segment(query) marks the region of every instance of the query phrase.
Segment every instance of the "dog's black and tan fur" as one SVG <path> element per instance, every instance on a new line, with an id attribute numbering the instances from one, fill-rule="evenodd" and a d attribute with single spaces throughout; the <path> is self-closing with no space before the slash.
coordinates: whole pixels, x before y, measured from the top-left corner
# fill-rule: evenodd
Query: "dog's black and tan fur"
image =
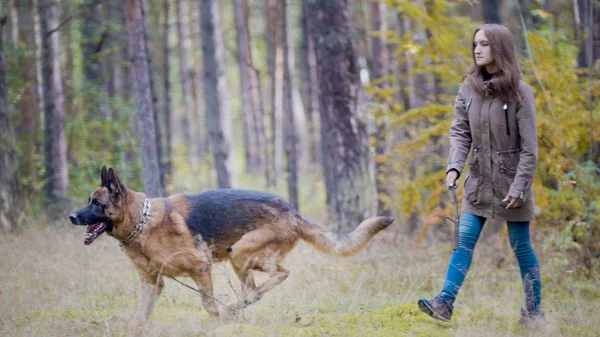
<path id="1" fill-rule="evenodd" d="M 151 200 L 151 210 L 146 228 L 123 249 L 141 276 L 142 290 L 134 325 L 135 335 L 139 334 L 150 314 L 164 286 L 162 276 L 189 276 L 203 292 L 212 295 L 211 265 L 216 262 L 230 261 L 242 285 L 242 298 L 227 307 L 239 310 L 259 300 L 265 293 L 281 283 L 288 277 L 289 271 L 280 265 L 284 258 L 296 245 L 301 238 L 320 250 L 334 255 L 349 256 L 363 248 L 374 235 L 391 224 L 393 219 L 386 217 L 376 217 L 365 220 L 351 233 L 344 235 L 326 232 L 314 224 L 306 220 L 287 202 L 279 196 L 263 192 L 231 189 L 221 189 L 194 195 L 178 195 Z M 90 245 L 103 231 L 121 241 L 128 236 L 140 219 L 146 195 L 126 188 L 121 182 L 114 170 L 103 167 L 101 173 L 101 186 L 91 193 L 87 206 L 69 215 L 72 224 L 88 226 L 85 243 Z M 219 308 L 212 297 L 202 296 L 203 307 L 213 316 L 219 316 Z M 266 272 L 270 278 L 259 286 L 255 286 L 252 271 Z"/>

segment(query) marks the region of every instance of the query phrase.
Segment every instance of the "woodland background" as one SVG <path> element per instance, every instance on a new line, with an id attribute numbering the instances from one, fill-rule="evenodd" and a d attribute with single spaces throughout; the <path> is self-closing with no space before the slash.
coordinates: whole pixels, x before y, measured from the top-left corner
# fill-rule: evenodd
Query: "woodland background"
<path id="1" fill-rule="evenodd" d="M 0 238 L 5 281 L 17 295 L 26 290 L 31 270 L 61 278 L 70 275 L 73 290 L 86 280 L 68 272 L 65 263 L 31 264 L 31 259 L 9 259 L 22 250 L 24 256 L 60 251 L 84 268 L 87 262 L 61 246 L 80 244 L 82 234 L 67 226 L 67 213 L 84 205 L 90 192 L 98 185 L 101 165 L 113 166 L 127 186 L 155 197 L 231 187 L 272 191 L 285 197 L 306 215 L 332 230 L 349 231 L 368 215 L 387 214 L 396 217 L 395 227 L 380 242 L 385 248 L 374 248 L 357 260 L 366 268 L 355 277 L 382 291 L 402 291 L 411 295 L 439 287 L 453 231 L 452 223 L 444 219 L 454 212 L 444 181 L 454 97 L 470 62 L 472 31 L 484 22 L 503 22 L 515 35 L 524 79 L 533 87 L 538 113 L 539 161 L 535 183 L 536 217 L 532 229 L 550 293 L 566 297 L 572 311 L 551 304 L 562 335 L 592 334 L 597 325 L 584 312 L 598 309 L 598 289 L 600 242 L 600 60 L 600 2 L 595 0 L 517 0 L 469 1 L 331 0 L 327 1 L 253 0 L 1 0 L 0 5 Z M 79 315 L 31 310 L 36 300 L 30 297 L 28 305 L 0 307 L 12 313 L 0 325 L 3 335 L 28 335 L 19 329 L 38 319 L 38 333 L 64 333 L 62 321 L 82 323 Z M 387 284 L 372 275 L 399 267 L 379 260 L 389 255 L 392 260 L 414 258 L 415 263 L 405 267 L 423 278 L 410 285 Z M 505 225 L 492 221 L 486 227 L 486 246 L 502 247 L 488 257 L 492 274 L 506 264 Z M 392 304 L 357 296 L 385 315 L 406 310 L 414 317 L 413 298 L 391 297 Z M 119 314 L 105 312 L 91 336 L 101 334 L 105 323 L 119 331 L 128 312 L 119 307 Z M 515 327 L 487 319 L 493 335 L 514 333 Z M 440 325 L 435 334 L 479 335 L 472 331 Z M 110 268 L 115 252 L 103 254 L 98 267 Z M 326 268 L 320 275 L 339 265 L 319 255 Z M 307 299 L 316 295 L 305 293 L 298 306 L 312 307 Z M 331 273 L 331 290 L 344 283 Z M 260 325 L 264 318 L 258 310 L 250 321 Z M 105 288 L 99 302 L 116 295 Z M 38 296 L 50 303 L 58 292 Z M 462 324 L 476 322 L 474 310 Z M 485 285 L 476 285 L 473 293 L 485 293 Z M 293 255 L 291 264 L 298 264 L 303 255 Z M 204 332 L 218 335 L 213 324 Z M 105 242 L 92 249 L 107 251 Z M 520 287 L 512 274 L 512 290 Z M 46 268 L 62 270 L 59 277 Z M 488 282 L 489 273 L 479 276 Z"/>

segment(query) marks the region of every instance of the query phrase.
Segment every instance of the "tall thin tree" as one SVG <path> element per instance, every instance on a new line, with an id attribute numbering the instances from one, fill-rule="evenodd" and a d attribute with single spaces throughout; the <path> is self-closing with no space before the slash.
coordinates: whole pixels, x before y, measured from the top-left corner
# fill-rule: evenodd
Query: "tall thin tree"
<path id="1" fill-rule="evenodd" d="M 120 42 L 122 39 L 124 27 L 120 25 L 122 16 L 124 15 L 121 10 L 123 5 L 120 1 L 112 1 L 108 3 L 107 16 L 109 27 L 107 28 L 106 39 L 110 46 L 107 57 L 105 59 L 106 68 L 108 73 L 107 79 L 104 86 L 108 96 L 115 100 L 116 104 L 120 104 L 121 100 L 121 95 L 123 87 L 122 84 L 121 71 Z"/>
<path id="2" fill-rule="evenodd" d="M 143 186 L 146 194 L 151 197 L 157 197 L 162 195 L 158 156 L 157 151 L 155 115 L 152 101 L 153 99 L 149 74 L 149 59 L 147 55 L 146 36 L 147 36 L 145 19 L 144 14 L 144 0 L 126 0 L 127 24 L 129 37 L 130 49 L 132 52 L 132 63 L 134 75 L 134 90 L 136 102 L 137 118 L 137 131 L 139 135 L 141 148 L 140 153 L 142 162 Z"/>
<path id="3" fill-rule="evenodd" d="M 159 191 L 159 196 L 165 196 L 166 192 L 165 188 L 166 184 L 166 166 L 164 160 L 164 156 L 162 136 L 162 120 L 163 120 L 159 103 L 156 77 L 153 65 L 153 49 L 148 24 L 148 9 L 147 0 L 141 0 L 142 4 L 141 8 L 142 22 L 145 26 L 143 32 L 143 36 L 145 43 L 147 62 L 148 66 L 147 68 L 152 99 L 154 124 L 155 124 L 155 138 L 160 180 Z"/>
<path id="4" fill-rule="evenodd" d="M 251 37 L 248 25 L 249 8 L 247 0 L 235 0 L 235 14 L 237 31 L 238 51 L 238 59 L 240 70 L 241 83 L 242 113 L 244 124 L 244 135 L 245 147 L 246 169 L 247 173 L 260 173 L 264 167 L 264 157 L 261 151 L 264 145 L 263 139 L 265 134 L 260 134 L 262 122 L 262 110 L 258 85 L 258 77 L 254 67 L 252 58 Z"/>
<path id="5" fill-rule="evenodd" d="M 305 97 L 306 115 L 308 119 L 309 137 L 311 145 L 310 156 L 311 163 L 322 164 L 322 151 L 321 132 L 318 99 L 318 89 L 314 43 L 312 39 L 311 27 L 307 15 L 307 3 L 302 4 L 302 55 L 301 59 L 303 72 L 302 70 L 303 88 Z"/>
<path id="6" fill-rule="evenodd" d="M 8 24 L 6 28 L 8 34 L 7 35 L 11 40 L 15 42 L 15 43 L 19 41 L 19 24 L 20 20 L 17 9 L 17 0 L 9 0 L 5 1 L 5 5 L 2 7 L 7 6 L 6 10 L 9 21 L 10 19 L 10 24 Z"/>
<path id="7" fill-rule="evenodd" d="M 578 66 L 583 69 L 588 68 L 586 72 L 589 82 L 588 86 L 589 96 L 589 139 L 590 144 L 587 156 L 589 160 L 596 161 L 597 165 L 600 160 L 600 141 L 596 141 L 594 137 L 594 106 L 596 97 L 592 88 L 594 79 L 597 71 L 594 66 L 600 57 L 600 2 L 593 0 L 573 0 L 578 2 L 573 6 L 577 24 L 576 29 L 576 36 L 581 43 L 578 55 Z"/>
<path id="8" fill-rule="evenodd" d="M 201 41 L 196 37 L 201 36 L 201 27 L 198 23 L 200 19 L 199 1 L 193 1 L 189 0 L 189 12 L 190 36 L 189 40 L 191 50 L 193 50 L 192 58 L 190 67 L 193 102 L 194 106 L 192 119 L 190 123 L 197 131 L 191 137 L 197 137 L 197 157 L 202 158 L 210 154 L 210 148 L 209 133 L 207 129 L 208 122 L 207 120 L 208 116 L 206 111 L 204 111 L 204 98 L 205 94 L 203 90 L 204 86 L 203 63 L 201 49 Z"/>
<path id="9" fill-rule="evenodd" d="M 39 100 L 39 111 L 44 111 L 45 104 L 44 99 L 44 77 L 42 73 L 43 71 L 43 64 L 42 55 L 43 53 L 42 36 L 41 20 L 40 16 L 41 14 L 39 10 L 39 0 L 32 0 L 34 8 L 37 8 L 38 10 L 33 11 L 34 15 L 34 27 L 36 43 L 37 47 L 35 51 L 37 72 L 37 89 Z"/>
<path id="10" fill-rule="evenodd" d="M 424 106 L 428 91 L 426 84 L 425 76 L 416 72 L 417 60 L 414 54 L 409 50 L 405 50 L 399 60 L 396 71 L 402 99 L 403 105 L 405 111 Z M 397 28 L 399 35 L 402 40 L 406 40 L 412 43 L 424 45 L 425 34 L 421 26 L 412 20 L 410 16 L 399 8 L 396 17 Z M 418 228 L 420 215 L 416 210 L 412 210 L 409 216 L 407 232 L 414 233 Z M 416 176 L 418 163 L 407 163 L 404 169 L 408 176 L 412 177 Z M 400 129 L 399 134 L 405 139 L 410 138 L 409 127 Z"/>
<path id="11" fill-rule="evenodd" d="M 190 27 L 185 23 L 186 12 L 181 0 L 175 0 L 176 12 L 177 19 L 176 26 L 178 40 L 179 70 L 181 87 L 183 102 L 183 111 L 180 115 L 179 125 L 182 135 L 187 147 L 187 152 L 186 157 L 191 157 L 198 153 L 199 139 L 192 130 L 192 121 L 196 121 L 195 114 L 200 113 L 194 107 L 194 100 L 192 72 L 190 65 L 188 51 L 189 53 L 190 35 Z"/>
<path id="12" fill-rule="evenodd" d="M 272 150 L 270 158 L 271 160 L 271 167 L 269 171 L 268 185 L 277 185 L 277 179 L 282 175 L 283 145 L 283 60 L 281 25 L 279 10 L 280 2 L 275 0 L 267 0 L 267 43 L 269 48 L 268 57 L 269 61 L 270 85 L 271 117 L 271 136 L 270 142 Z"/>
<path id="13" fill-rule="evenodd" d="M 106 31 L 103 32 L 102 21 L 106 20 L 102 16 L 98 2 L 94 0 L 87 0 L 81 4 L 82 9 L 81 32 L 81 47 L 83 60 L 82 64 L 84 77 L 83 88 L 86 99 L 85 109 L 88 118 L 99 118 L 101 110 L 105 114 L 106 106 L 103 106 L 103 100 L 100 96 L 104 94 L 101 85 L 103 82 L 101 76 L 101 63 L 103 54 L 101 53 L 105 41 Z M 69 69 L 69 73 L 73 73 L 75 69 Z"/>
<path id="14" fill-rule="evenodd" d="M 291 204 L 299 211 L 298 188 L 298 154 L 299 140 L 297 130 L 298 129 L 293 96 L 294 92 L 293 77 L 294 71 L 293 44 L 291 30 L 289 0 L 282 0 L 281 5 L 282 30 L 283 40 L 284 62 L 283 68 L 284 70 L 284 109 L 286 113 L 285 144 L 287 167 L 288 199 Z"/>
<path id="15" fill-rule="evenodd" d="M 325 170 L 332 173 L 325 178 L 333 180 L 328 185 L 334 221 L 338 223 L 339 230 L 352 228 L 365 218 L 374 214 L 376 209 L 376 193 L 374 176 L 373 159 L 370 154 L 370 147 L 366 131 L 365 116 L 360 114 L 359 103 L 360 87 L 357 51 L 354 41 L 355 34 L 351 12 L 351 1 L 343 0 L 334 0 L 325 2 L 309 2 L 309 17 L 312 22 L 318 73 L 322 127 L 327 131 L 323 140 L 326 144 L 326 161 Z"/>
<path id="16" fill-rule="evenodd" d="M 70 208 L 69 191 L 69 182 L 67 158 L 67 146 L 65 134 L 64 101 L 60 61 L 60 40 L 58 27 L 59 23 L 57 5 L 53 0 L 39 0 L 38 4 L 39 8 L 42 46 L 42 74 L 43 78 L 45 139 L 46 199 L 46 207 L 49 219 L 53 221 L 62 218 Z"/>
<path id="17" fill-rule="evenodd" d="M 376 96 L 380 97 L 378 101 L 383 102 L 376 111 L 376 118 L 377 124 L 375 152 L 377 156 L 384 156 L 390 153 L 391 143 L 391 132 L 390 128 L 389 103 L 385 103 L 387 100 L 386 96 L 379 93 L 389 88 L 389 58 L 385 35 L 387 28 L 387 23 L 385 15 L 386 11 L 386 5 L 383 1 L 372 0 L 370 4 L 371 26 L 372 33 L 370 46 L 371 52 L 371 76 L 372 84 L 380 90 Z M 390 215 L 390 193 L 387 181 L 386 165 L 381 161 L 376 161 L 376 184 L 378 196 L 378 213 L 384 215 Z"/>
<path id="18" fill-rule="evenodd" d="M 207 119 L 210 141 L 210 146 L 213 154 L 219 188 L 231 188 L 236 186 L 234 164 L 232 156 L 232 135 L 231 114 L 227 91 L 224 54 L 225 50 L 222 32 L 219 5 L 219 0 L 200 0 L 200 20 L 202 35 L 202 46 L 204 69 L 204 88 Z"/>
<path id="19" fill-rule="evenodd" d="M 170 18 L 171 6 L 170 4 L 171 0 L 164 0 L 163 7 L 164 11 L 163 50 L 163 91 L 164 103 L 165 131 L 166 140 L 165 143 L 165 153 L 163 158 L 165 174 L 171 177 L 173 173 L 172 164 L 172 127 L 171 84 L 170 75 L 171 71 L 170 62 L 170 38 L 171 22 Z M 166 182 L 163 178 L 163 184 Z"/>
<path id="20" fill-rule="evenodd" d="M 600 56 L 600 5 L 597 1 L 591 0 L 577 0 L 577 5 L 574 9 L 579 25 L 576 27 L 577 37 L 581 42 L 578 57 L 578 66 L 582 68 L 591 67 Z"/>
<path id="21" fill-rule="evenodd" d="M 67 120 L 74 117 L 75 113 L 75 101 L 74 97 L 77 90 L 75 88 L 75 63 L 76 53 L 80 53 L 84 60 L 86 59 L 85 53 L 81 52 L 85 47 L 83 42 L 85 38 L 85 33 L 82 28 L 83 25 L 68 24 L 61 26 L 61 42 L 64 53 L 62 66 L 63 76 L 63 87 L 65 98 L 64 107 Z M 60 0 L 60 9 L 62 13 L 74 13 L 76 7 L 73 0 Z M 86 105 L 83 110 L 89 115 L 91 115 L 91 109 Z M 75 39 L 75 30 L 79 30 L 81 36 Z M 82 3 L 81 15 L 85 17 L 85 10 Z M 83 82 L 83 86 L 89 85 L 87 79 Z M 84 90 L 79 90 L 83 93 L 88 92 L 87 88 Z M 71 150 L 71 144 L 68 144 L 68 149 Z M 79 42 L 79 46 L 74 45 Z M 94 105 L 93 109 L 97 109 Z M 69 157 L 69 153 L 66 155 Z"/>
<path id="22" fill-rule="evenodd" d="M 35 23 L 36 6 L 33 0 L 22 0 L 18 2 L 18 14 L 20 18 L 19 33 L 20 42 L 29 47 L 28 51 L 23 57 L 23 77 L 25 87 L 22 95 L 17 104 L 17 108 L 20 113 L 21 117 L 16 128 L 19 141 L 22 145 L 22 151 L 30 155 L 20 157 L 20 171 L 23 176 L 30 177 L 32 181 L 38 181 L 38 171 L 35 167 L 34 157 L 41 152 L 41 145 L 37 135 L 40 128 L 41 119 L 40 100 L 38 93 L 38 72 L 36 52 L 39 47 L 35 36 L 40 34 L 35 30 L 39 27 Z M 24 193 L 31 192 L 30 187 L 24 187 Z"/>
<path id="23" fill-rule="evenodd" d="M 6 74 L 7 76 L 7 68 L 4 47 L 4 28 L 7 22 L 7 16 L 0 14 L 0 56 L 0 166 L 0 230 L 13 231 L 17 230 L 17 222 L 18 218 L 17 211 L 19 208 L 19 166 L 14 129 L 12 123 L 12 115 L 9 108 L 9 101 Z"/>
<path id="24" fill-rule="evenodd" d="M 502 13 L 501 9 L 502 1 L 500 0 L 483 0 L 481 1 L 484 23 L 494 23 L 501 24 L 503 23 L 502 18 Z"/>

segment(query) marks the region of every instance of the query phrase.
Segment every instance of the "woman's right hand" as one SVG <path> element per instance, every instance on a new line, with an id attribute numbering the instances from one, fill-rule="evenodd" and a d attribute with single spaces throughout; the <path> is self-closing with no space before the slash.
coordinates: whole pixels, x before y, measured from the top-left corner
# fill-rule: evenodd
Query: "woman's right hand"
<path id="1" fill-rule="evenodd" d="M 452 169 L 448 172 L 447 173 L 446 182 L 449 189 L 457 188 L 456 187 L 456 181 L 458 177 L 458 173 L 456 170 Z"/>

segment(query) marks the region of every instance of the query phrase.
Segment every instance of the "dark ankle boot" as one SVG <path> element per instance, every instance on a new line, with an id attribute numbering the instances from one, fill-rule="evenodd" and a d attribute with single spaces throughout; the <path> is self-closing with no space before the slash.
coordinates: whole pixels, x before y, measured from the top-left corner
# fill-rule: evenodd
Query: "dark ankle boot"
<path id="1" fill-rule="evenodd" d="M 527 328 L 536 328 L 543 327 L 546 323 L 544 311 L 540 309 L 534 312 L 529 312 L 525 309 L 521 309 L 521 317 L 518 324 Z"/>
<path id="2" fill-rule="evenodd" d="M 447 322 L 450 322 L 452 316 L 453 310 L 453 305 L 447 303 L 437 296 L 431 300 L 419 299 L 418 304 L 419 308 L 424 312 L 434 318 L 440 320 Z"/>

